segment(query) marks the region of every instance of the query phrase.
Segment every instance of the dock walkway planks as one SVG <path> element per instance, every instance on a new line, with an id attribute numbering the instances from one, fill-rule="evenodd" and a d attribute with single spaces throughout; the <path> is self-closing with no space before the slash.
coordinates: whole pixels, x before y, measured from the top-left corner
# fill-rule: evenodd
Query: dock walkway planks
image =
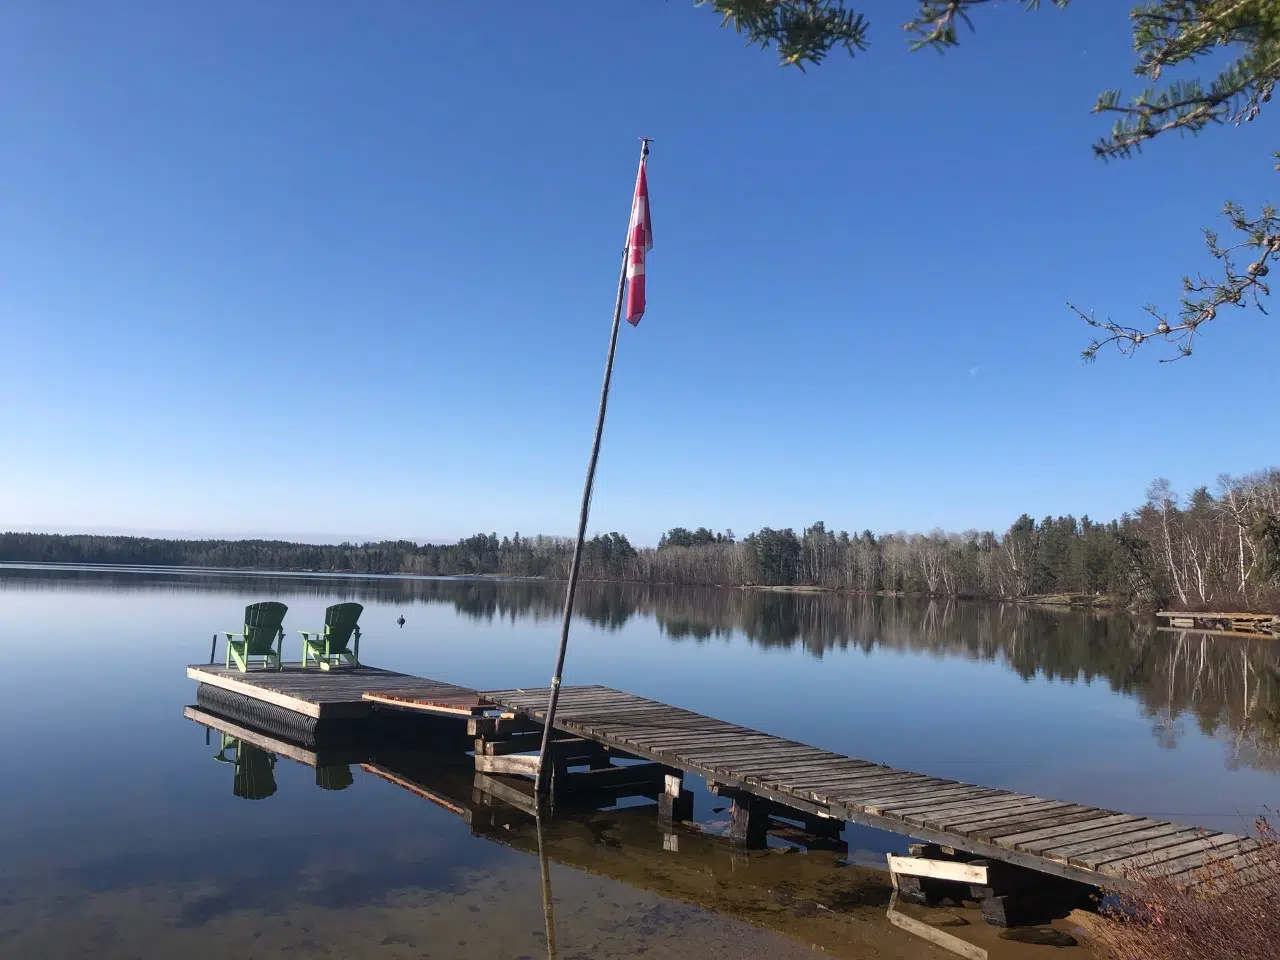
<path id="1" fill-rule="evenodd" d="M 285 663 L 282 670 L 254 669 L 245 672 L 219 665 L 191 665 L 187 667 L 187 677 L 251 697 L 319 720 L 360 718 L 368 716 L 378 703 L 428 712 L 469 716 L 482 705 L 481 699 L 476 691 L 433 680 L 367 666 L 337 668 L 324 672 L 314 667 L 303 669 L 299 663 Z"/>
<path id="2" fill-rule="evenodd" d="M 859 760 L 602 686 L 562 687 L 554 727 L 796 808 L 902 834 L 1097 886 L 1128 884 L 1137 870 L 1161 873 L 1189 886 L 1197 882 L 1199 869 L 1212 860 L 1251 853 L 1258 845 L 1251 839 L 1164 821 L 933 777 Z M 545 718 L 547 688 L 485 691 L 484 699 L 537 720 Z"/>

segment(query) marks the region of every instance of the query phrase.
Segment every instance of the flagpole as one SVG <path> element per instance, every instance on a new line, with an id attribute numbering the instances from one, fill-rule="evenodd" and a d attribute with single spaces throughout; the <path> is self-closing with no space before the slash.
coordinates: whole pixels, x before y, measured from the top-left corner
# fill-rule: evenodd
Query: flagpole
<path id="1" fill-rule="evenodd" d="M 540 800 L 548 795 L 550 784 L 550 739 L 557 707 L 584 542 L 597 464 L 600 450 L 626 286 L 631 224 L 624 244 L 615 307 L 592 447 L 581 501 L 576 540 L 572 557 L 562 619 L 560 640 L 545 717 L 535 784 L 535 797 Z M 649 138 L 643 138 L 639 164 L 644 165 L 649 149 Z"/>

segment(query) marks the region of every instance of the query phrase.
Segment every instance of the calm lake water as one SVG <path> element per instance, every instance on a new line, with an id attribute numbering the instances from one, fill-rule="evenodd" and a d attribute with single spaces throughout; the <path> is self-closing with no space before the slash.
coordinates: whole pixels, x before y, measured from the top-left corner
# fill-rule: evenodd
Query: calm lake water
<path id="1" fill-rule="evenodd" d="M 208 659 L 211 634 L 240 624 L 244 604 L 266 598 L 288 603 L 286 657 L 297 658 L 296 630 L 322 624 L 325 605 L 347 598 L 364 603 L 362 658 L 376 665 L 484 689 L 546 685 L 555 648 L 563 586 L 544 583 L 0 567 L 0 614 L 5 633 L 0 671 L 0 729 L 5 730 L 5 773 L 0 779 L 0 958 L 539 957 L 548 955 L 536 837 L 476 835 L 457 814 L 355 766 L 346 789 L 319 789 L 315 770 L 282 758 L 273 767 L 274 793 L 257 803 L 234 795 L 232 767 L 213 761 L 220 742 L 181 714 L 196 697 L 183 665 Z M 851 755 L 928 773 L 1238 832 L 1280 795 L 1280 654 L 1272 644 L 1158 632 L 1141 619 L 990 604 L 939 603 L 799 594 L 586 585 L 571 641 L 565 682 L 605 684 Z M 706 826 L 667 857 L 648 808 L 607 812 L 552 826 L 546 837 L 559 957 L 814 957 L 813 943 L 850 958 L 944 956 L 888 926 L 884 884 L 830 852 L 731 859 L 717 833 L 724 804 L 695 782 L 695 818 Z M 874 830 L 845 830 L 854 862 L 878 862 L 906 841 Z"/>

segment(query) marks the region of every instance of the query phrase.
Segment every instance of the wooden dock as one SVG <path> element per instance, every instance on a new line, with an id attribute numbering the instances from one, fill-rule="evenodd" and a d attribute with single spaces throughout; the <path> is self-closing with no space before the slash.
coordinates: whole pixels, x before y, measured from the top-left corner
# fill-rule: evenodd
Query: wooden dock
<path id="1" fill-rule="evenodd" d="M 909 836 L 943 848 L 1093 886 L 1113 886 L 1131 881 L 1135 874 L 1160 873 L 1189 886 L 1201 882 L 1201 868 L 1225 861 L 1250 870 L 1258 844 L 1250 838 L 1074 803 L 929 776 L 853 758 L 603 686 L 562 687 L 555 727 L 564 735 L 553 740 L 555 803 L 568 810 L 576 799 L 640 795 L 656 798 L 667 823 L 689 819 L 693 796 L 683 788 L 683 773 L 703 776 L 710 790 L 732 801 L 733 835 L 748 846 L 762 844 L 778 815 L 799 821 L 810 834 L 836 836 L 846 821 Z M 322 671 L 287 664 L 283 670 L 231 671 L 221 666 L 191 665 L 188 677 L 315 721 L 373 719 L 408 712 L 431 724 L 466 719 L 467 736 L 475 737 L 475 786 L 514 805 L 536 809 L 531 780 L 549 691 L 544 688 L 481 692 L 443 682 L 366 666 Z M 285 742 L 256 740 L 248 716 L 237 721 L 236 735 L 267 750 L 320 766 L 319 760 L 293 752 Z M 462 726 L 450 735 L 438 732 L 413 735 L 420 751 L 460 739 Z M 209 715 L 187 714 L 208 727 Z M 367 762 L 359 754 L 335 760 Z"/>
<path id="2" fill-rule="evenodd" d="M 852 758 L 602 686 L 562 687 L 555 728 L 660 764 L 703 776 L 715 790 L 735 796 L 735 806 L 750 816 L 751 797 L 813 815 L 852 822 L 905 835 L 979 856 L 1098 887 L 1130 883 L 1136 872 L 1162 874 L 1194 886 L 1204 865 L 1229 859 L 1247 868 L 1257 842 L 1240 836 L 1025 794 L 932 777 Z M 535 721 L 545 718 L 547 688 L 485 691 L 485 700 Z"/>
<path id="3" fill-rule="evenodd" d="M 322 671 L 315 668 L 304 669 L 300 663 L 285 663 L 282 670 L 257 669 L 245 672 L 219 665 L 189 665 L 186 672 L 191 679 L 253 698 L 317 720 L 367 718 L 378 704 L 428 713 L 466 717 L 483 711 L 484 703 L 476 691 L 447 683 L 367 666 Z"/>
<path id="4" fill-rule="evenodd" d="M 1164 630 L 1190 631 L 1212 635 L 1245 636 L 1267 639 L 1280 639 L 1280 615 L 1268 613 L 1237 613 L 1160 611 L 1155 616 L 1168 622 L 1158 628 Z"/>

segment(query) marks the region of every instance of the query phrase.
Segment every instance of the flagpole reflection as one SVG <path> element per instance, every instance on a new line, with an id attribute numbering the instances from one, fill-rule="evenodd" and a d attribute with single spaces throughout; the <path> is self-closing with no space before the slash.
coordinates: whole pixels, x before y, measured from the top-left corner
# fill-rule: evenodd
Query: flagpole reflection
<path id="1" fill-rule="evenodd" d="M 556 960 L 557 956 L 553 912 L 549 862 L 545 851 L 542 827 L 542 819 L 539 815 L 535 820 L 539 862 L 546 941 L 547 945 L 548 960 Z"/>

